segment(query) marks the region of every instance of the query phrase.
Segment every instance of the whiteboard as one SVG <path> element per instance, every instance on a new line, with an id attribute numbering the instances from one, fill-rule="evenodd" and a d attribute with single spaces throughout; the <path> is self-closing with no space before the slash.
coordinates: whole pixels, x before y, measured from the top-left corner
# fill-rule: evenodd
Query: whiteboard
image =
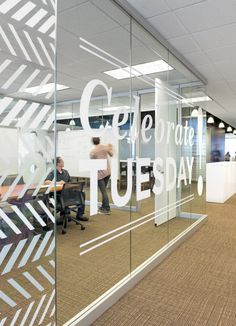
<path id="1" fill-rule="evenodd" d="M 75 130 L 70 132 L 66 131 L 59 131 L 58 136 L 57 155 L 63 158 L 65 164 L 65 168 L 71 176 L 84 177 L 89 177 L 89 172 L 83 172 L 79 171 L 79 160 L 90 159 L 90 153 L 94 145 L 92 144 L 91 139 L 85 132 L 84 130 Z M 101 138 L 101 144 L 113 144 L 113 151 L 114 155 L 111 159 L 118 159 L 119 147 L 118 149 L 119 143 L 117 139 L 113 134 L 112 129 L 108 128 L 106 130 Z"/>
<path id="2" fill-rule="evenodd" d="M 7 128 L 0 128 L 0 147 L 1 151 L 0 170 L 0 175 L 6 174 L 10 175 L 11 174 L 18 174 L 18 136 L 17 129 Z"/>

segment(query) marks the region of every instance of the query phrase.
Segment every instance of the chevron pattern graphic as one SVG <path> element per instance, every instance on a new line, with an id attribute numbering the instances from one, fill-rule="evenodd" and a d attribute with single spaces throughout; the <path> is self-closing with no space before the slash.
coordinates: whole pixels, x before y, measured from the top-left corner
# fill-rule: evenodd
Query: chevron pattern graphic
<path id="1" fill-rule="evenodd" d="M 0 0 L 0 41 L 1 47 L 0 58 L 0 128 L 6 129 L 18 138 L 5 139 L 9 146 L 17 149 L 17 171 L 12 171 L 11 156 L 3 157 L 0 166 L 0 326 L 7 325 L 13 326 L 36 325 L 55 325 L 55 238 L 54 234 L 55 218 L 45 200 L 45 194 L 50 192 L 51 185 L 44 186 L 45 179 L 52 167 L 52 154 L 54 150 L 54 146 L 50 132 L 54 129 L 55 111 L 51 101 L 55 90 L 51 88 L 43 92 L 46 85 L 54 83 L 55 31 L 55 0 Z M 31 93 L 26 92 L 31 88 L 36 89 Z"/>
<path id="2" fill-rule="evenodd" d="M 41 105 L 40 103 L 25 101 L 27 100 L 18 100 L 16 103 L 13 98 L 9 97 L 5 97 L 0 100 L 0 126 L 14 126 L 20 128 L 26 127 L 29 129 L 36 129 L 48 130 L 51 128 L 54 121 L 54 108 L 50 105 Z M 4 115 L 5 112 L 7 112 L 5 116 Z"/>
<path id="3" fill-rule="evenodd" d="M 27 26 L 49 37 L 54 38 L 55 36 L 54 32 L 55 28 L 55 15 L 53 14 L 55 10 L 55 2 L 52 0 L 37 1 L 17 0 L 5 0 L 1 1 L 0 8 L 0 12 L 6 16 L 18 22 L 22 22 Z"/>

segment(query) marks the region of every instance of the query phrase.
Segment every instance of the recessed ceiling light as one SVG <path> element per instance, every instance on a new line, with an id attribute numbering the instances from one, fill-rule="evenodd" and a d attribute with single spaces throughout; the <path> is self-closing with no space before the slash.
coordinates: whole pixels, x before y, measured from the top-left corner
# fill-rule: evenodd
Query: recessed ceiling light
<path id="1" fill-rule="evenodd" d="M 72 119 L 71 121 L 70 119 L 69 125 L 71 126 L 75 126 L 76 124 L 74 119 Z"/>
<path id="2" fill-rule="evenodd" d="M 223 122 L 220 122 L 218 127 L 222 129 L 226 127 L 225 126 Z"/>
<path id="3" fill-rule="evenodd" d="M 191 112 L 191 117 L 198 117 L 198 110 L 196 108 L 192 110 L 194 111 Z"/>
<path id="4" fill-rule="evenodd" d="M 207 121 L 208 124 L 214 124 L 214 118 L 211 116 L 210 116 Z"/>
<path id="5" fill-rule="evenodd" d="M 117 69 L 106 71 L 104 73 L 114 78 L 119 79 L 123 79 L 132 77 L 136 77 L 140 76 L 145 75 L 171 70 L 175 69 L 169 65 L 163 60 L 156 60 L 158 61 L 149 62 L 141 64 L 131 66 L 131 67 L 127 66 L 127 67 Z"/>
<path id="6" fill-rule="evenodd" d="M 236 128 L 233 132 L 234 135 L 236 135 Z"/>
<path id="7" fill-rule="evenodd" d="M 200 102 L 211 101 L 213 100 L 209 97 L 207 96 L 203 96 L 201 97 L 189 98 L 185 98 L 180 101 L 183 103 L 191 103 Z"/>
<path id="8" fill-rule="evenodd" d="M 232 128 L 233 127 L 229 126 L 228 125 L 227 132 L 232 132 Z"/>
<path id="9" fill-rule="evenodd" d="M 21 92 L 26 93 L 35 94 L 35 93 L 39 94 L 43 94 L 48 93 L 53 91 L 55 87 L 55 85 L 54 83 L 50 83 L 42 86 L 37 86 L 29 88 L 28 88 L 21 90 Z M 63 85 L 57 84 L 56 87 L 57 91 L 64 90 L 64 89 L 68 89 L 70 87 Z"/>

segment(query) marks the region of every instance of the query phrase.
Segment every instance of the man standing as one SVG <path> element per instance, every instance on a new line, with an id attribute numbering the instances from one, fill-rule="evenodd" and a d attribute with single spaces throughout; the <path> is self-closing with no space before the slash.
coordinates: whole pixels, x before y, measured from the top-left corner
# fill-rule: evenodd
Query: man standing
<path id="1" fill-rule="evenodd" d="M 113 156 L 112 144 L 106 145 L 104 145 L 100 144 L 100 138 L 97 137 L 93 137 L 91 142 L 95 145 L 90 154 L 90 158 L 93 159 L 106 159 L 107 161 L 107 166 L 106 170 L 99 170 L 98 173 L 98 186 L 101 192 L 102 196 L 102 205 L 99 209 L 99 213 L 102 214 L 110 214 L 111 212 L 110 208 L 108 195 L 106 190 L 108 182 L 110 178 L 110 169 L 109 156 Z"/>
<path id="2" fill-rule="evenodd" d="M 64 168 L 64 162 L 62 158 L 61 157 L 57 157 L 56 160 L 56 182 L 63 184 L 69 182 L 70 182 L 70 177 L 69 172 L 65 169 Z M 88 221 L 89 219 L 85 216 L 83 216 L 85 208 L 85 206 L 84 204 L 79 207 L 78 208 L 77 214 L 76 217 L 78 220 L 84 221 Z M 45 184 L 50 184 L 54 178 L 54 170 L 52 170 L 47 177 L 45 181 Z M 60 200 L 60 195 L 59 196 L 58 194 L 57 199 Z M 84 197 L 82 202 L 84 202 L 85 198 Z"/>

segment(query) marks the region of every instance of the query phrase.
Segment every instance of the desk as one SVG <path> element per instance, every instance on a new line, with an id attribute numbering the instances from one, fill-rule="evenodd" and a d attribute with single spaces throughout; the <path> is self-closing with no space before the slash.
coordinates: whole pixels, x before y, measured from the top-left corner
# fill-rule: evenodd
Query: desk
<path id="1" fill-rule="evenodd" d="M 8 200 L 17 199 L 18 195 L 19 196 L 25 185 L 26 184 L 19 184 L 21 185 L 16 185 L 13 190 L 10 194 L 8 198 Z M 9 190 L 10 186 L 2 186 L 1 185 L 0 190 L 1 197 Z M 56 187 L 56 191 L 61 191 L 63 187 L 63 185 L 61 184 L 57 184 Z M 41 189 L 45 188 L 45 191 L 49 186 L 47 185 L 43 185 L 42 184 Z M 30 189 L 36 189 L 37 185 L 33 185 L 28 188 Z M 50 192 L 54 192 L 54 187 L 51 187 Z"/>

